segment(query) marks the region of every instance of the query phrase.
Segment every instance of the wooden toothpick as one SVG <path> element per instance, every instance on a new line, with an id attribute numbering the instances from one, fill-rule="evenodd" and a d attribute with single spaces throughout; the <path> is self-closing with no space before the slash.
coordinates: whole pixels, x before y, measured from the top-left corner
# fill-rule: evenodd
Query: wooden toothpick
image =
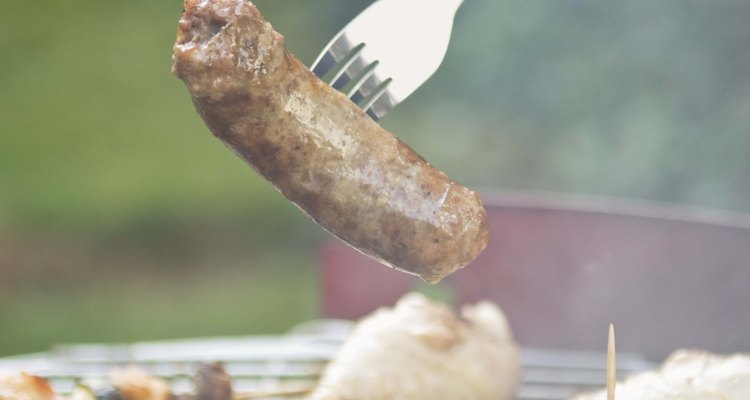
<path id="1" fill-rule="evenodd" d="M 615 392 L 617 376 L 616 361 L 615 336 L 613 324 L 610 324 L 609 329 L 607 352 L 607 400 L 615 400 Z"/>

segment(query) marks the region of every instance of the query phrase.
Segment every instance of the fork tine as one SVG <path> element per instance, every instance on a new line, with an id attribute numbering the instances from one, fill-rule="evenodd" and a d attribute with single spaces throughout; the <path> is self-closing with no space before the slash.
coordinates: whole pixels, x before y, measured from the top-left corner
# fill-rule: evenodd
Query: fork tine
<path id="1" fill-rule="evenodd" d="M 311 69 L 316 76 L 321 77 L 327 74 L 337 63 L 334 57 L 329 51 L 324 51 L 315 63 Z"/>
<path id="2" fill-rule="evenodd" d="M 376 61 L 366 67 L 364 74 L 358 77 L 358 79 L 352 87 L 347 93 L 347 97 L 350 97 L 356 104 L 364 97 L 360 91 L 360 88 L 372 77 L 375 72 L 375 69 L 379 61 Z M 359 97 L 359 99 L 354 99 L 355 96 Z"/>
<path id="3" fill-rule="evenodd" d="M 310 68 L 314 74 L 321 78 L 331 71 L 341 60 L 346 58 L 352 51 L 355 47 L 350 45 L 344 34 L 340 34 L 331 40 L 324 50 L 315 61 Z"/>
<path id="4" fill-rule="evenodd" d="M 331 79 L 326 79 L 332 87 L 343 92 L 348 90 L 348 96 L 376 120 L 384 116 L 425 82 L 436 70 L 445 56 L 456 11 L 464 0 L 444 0 L 433 2 L 426 0 L 377 0 L 350 22 L 331 40 L 317 60 L 312 65 L 311 69 L 320 78 L 335 76 Z M 423 19 L 424 25 L 415 31 L 413 21 Z M 379 60 L 378 69 L 373 72 L 368 70 L 374 60 Z M 352 55 L 354 50 L 366 44 L 356 54 Z M 390 85 L 380 83 L 392 78 Z"/>
<path id="5" fill-rule="evenodd" d="M 385 79 L 385 81 L 374 86 L 373 90 L 368 93 L 369 94 L 364 95 L 365 101 L 361 106 L 364 111 L 368 111 L 373 105 L 387 90 L 389 84 L 391 83 L 392 79 Z"/>
<path id="6" fill-rule="evenodd" d="M 365 62 L 359 55 L 359 54 L 364 47 L 363 43 L 362 45 L 358 46 L 358 52 L 352 59 L 345 63 L 343 67 L 331 81 L 331 86 L 339 91 L 346 86 L 350 81 L 350 80 L 355 78 L 365 70 L 369 66 Z"/>
<path id="7" fill-rule="evenodd" d="M 336 74 L 330 79 L 331 86 L 339 90 L 345 86 L 348 82 L 365 68 L 365 62 L 359 57 L 365 44 L 360 44 L 352 49 L 347 56 L 343 58 L 345 60 Z"/>
<path id="8" fill-rule="evenodd" d="M 387 114 L 398 104 L 389 94 L 387 88 L 391 81 L 390 77 L 384 82 L 369 102 L 363 108 L 376 122 Z"/>
<path id="9" fill-rule="evenodd" d="M 357 91 L 351 97 L 352 101 L 359 104 L 364 100 L 370 103 L 369 100 L 374 92 L 378 89 L 381 84 L 381 81 L 378 76 L 376 70 L 375 73 L 368 77 Z M 365 110 L 364 105 L 362 110 Z"/>

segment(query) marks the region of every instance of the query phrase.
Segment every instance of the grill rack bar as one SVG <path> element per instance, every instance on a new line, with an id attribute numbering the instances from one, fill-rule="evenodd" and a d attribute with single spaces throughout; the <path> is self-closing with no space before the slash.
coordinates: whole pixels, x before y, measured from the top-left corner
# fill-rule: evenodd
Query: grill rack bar
<path id="1" fill-rule="evenodd" d="M 162 341 L 127 344 L 86 344 L 57 346 L 48 352 L 0 359 L 0 370 L 25 371 L 46 377 L 60 394 L 70 393 L 81 380 L 104 379 L 110 370 L 134 365 L 149 373 L 167 379 L 175 393 L 186 393 L 192 390 L 192 377 L 200 362 L 221 360 L 232 378 L 236 393 L 294 392 L 311 388 L 315 385 L 327 362 L 331 360 L 346 336 L 346 331 L 340 328 L 340 320 L 337 328 L 326 330 L 327 321 L 316 321 L 318 325 L 307 323 L 304 330 L 296 329 L 285 335 L 236 337 Z M 606 381 L 606 353 L 547 349 L 521 348 L 523 379 L 517 395 L 517 400 L 562 400 L 584 391 L 601 389 Z M 635 372 L 652 369 L 655 365 L 639 354 L 618 353 L 618 373 L 622 378 Z M 285 396 L 276 399 L 298 399 L 303 397 Z"/>

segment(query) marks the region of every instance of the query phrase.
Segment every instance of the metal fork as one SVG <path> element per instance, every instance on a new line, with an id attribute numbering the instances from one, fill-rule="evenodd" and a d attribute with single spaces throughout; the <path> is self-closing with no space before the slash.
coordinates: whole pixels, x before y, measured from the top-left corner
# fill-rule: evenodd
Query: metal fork
<path id="1" fill-rule="evenodd" d="M 312 65 L 311 69 L 316 75 L 347 95 L 376 121 L 383 117 L 427 80 L 439 67 L 447 50 L 455 14 L 463 0 L 379 0 L 372 4 L 354 19 L 332 39 Z"/>

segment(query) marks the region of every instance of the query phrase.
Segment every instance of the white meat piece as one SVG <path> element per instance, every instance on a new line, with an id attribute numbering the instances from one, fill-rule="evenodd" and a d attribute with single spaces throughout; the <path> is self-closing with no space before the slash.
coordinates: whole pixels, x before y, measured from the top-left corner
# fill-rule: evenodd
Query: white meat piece
<path id="1" fill-rule="evenodd" d="M 519 353 L 504 315 L 493 303 L 485 302 L 463 307 L 459 318 L 447 306 L 432 302 L 422 295 L 413 293 L 405 296 L 391 309 L 385 308 L 378 310 L 358 323 L 350 336 L 326 370 L 318 387 L 310 398 L 314 400 L 430 400 L 440 399 L 461 400 L 500 400 L 512 398 L 520 378 Z"/>
<path id="2" fill-rule="evenodd" d="M 697 350 L 679 350 L 672 354 L 662 365 L 659 370 L 637 374 L 616 385 L 616 400 L 750 400 L 750 355 L 737 354 L 728 356 L 723 356 Z M 592 394 L 579 396 L 574 400 L 606 400 L 606 390 Z"/>

